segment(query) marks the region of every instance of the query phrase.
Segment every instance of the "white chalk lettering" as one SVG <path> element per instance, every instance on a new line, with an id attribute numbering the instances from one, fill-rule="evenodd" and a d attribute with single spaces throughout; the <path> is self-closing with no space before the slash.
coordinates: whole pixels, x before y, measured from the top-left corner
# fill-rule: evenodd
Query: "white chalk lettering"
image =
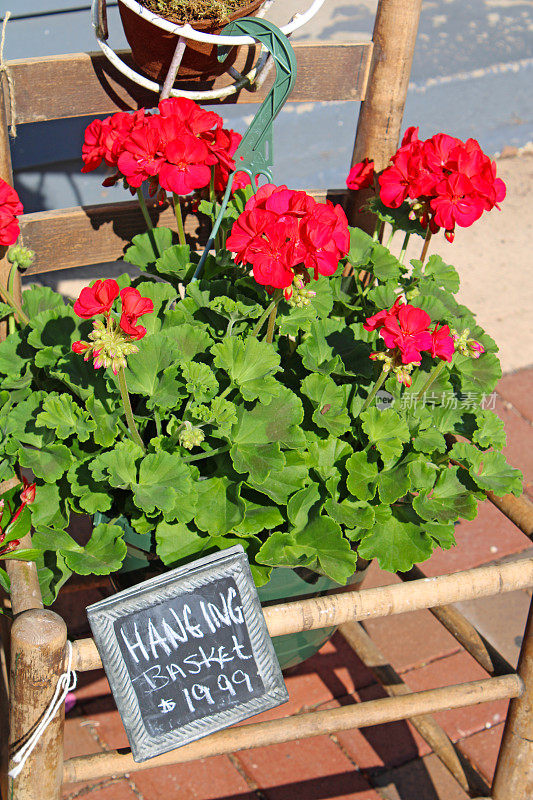
<path id="1" fill-rule="evenodd" d="M 200 600 L 200 607 L 203 615 L 206 621 L 210 631 L 212 633 L 216 632 L 216 628 L 211 619 L 207 609 L 204 602 Z"/>
<path id="2" fill-rule="evenodd" d="M 167 643 L 165 638 L 160 635 L 149 617 L 148 624 L 149 642 L 153 657 L 156 659 L 159 657 L 157 650 L 157 646 L 161 647 L 166 655 L 170 655 L 171 650 Z"/>
<path id="3" fill-rule="evenodd" d="M 135 622 L 134 626 L 134 630 L 136 641 L 136 643 L 131 643 L 126 636 L 123 628 L 120 629 L 122 637 L 132 657 L 137 664 L 139 663 L 139 659 L 135 651 L 138 647 L 147 662 L 149 659 L 149 655 L 145 648 L 138 631 L 137 625 Z"/>
<path id="4" fill-rule="evenodd" d="M 188 639 L 188 638 L 181 621 L 171 607 L 170 611 L 174 616 L 181 632 L 178 633 L 169 625 L 164 618 L 162 622 L 162 628 L 165 635 L 172 648 L 178 650 L 178 643 L 185 643 Z"/>
<path id="5" fill-rule="evenodd" d="M 170 677 L 161 674 L 161 665 L 156 665 L 144 671 L 141 675 L 134 679 L 135 680 L 144 677 L 149 686 L 151 691 L 162 689 L 170 683 Z"/>
<path id="6" fill-rule="evenodd" d="M 201 667 L 197 659 L 197 654 L 193 654 L 188 656 L 183 659 L 183 663 L 187 665 L 187 666 L 191 665 L 197 669 L 192 670 L 190 669 L 188 670 L 189 674 L 197 674 L 201 671 Z"/>
<path id="7" fill-rule="evenodd" d="M 219 646 L 217 652 L 213 646 L 209 655 L 204 650 L 200 645 L 199 650 L 199 664 L 209 670 L 213 662 L 216 663 L 223 669 L 225 663 L 233 661 L 234 657 L 228 654 L 224 646 Z"/>
<path id="8" fill-rule="evenodd" d="M 192 613 L 191 609 L 189 605 L 185 605 L 183 608 L 183 617 L 185 626 L 188 632 L 193 636 L 197 638 L 203 638 L 204 634 L 200 626 L 198 625 L 193 625 L 190 621 L 190 616 Z"/>
<path id="9" fill-rule="evenodd" d="M 241 604 L 235 607 L 234 606 L 232 601 L 237 597 L 237 593 L 233 587 L 228 588 L 228 604 L 230 616 L 234 623 L 238 624 L 242 624 L 244 620 L 243 612 Z"/>
<path id="10" fill-rule="evenodd" d="M 243 652 L 245 646 L 239 643 L 236 636 L 232 634 L 232 639 L 234 646 L 232 652 L 235 652 L 238 658 L 242 660 L 247 660 L 253 657 L 252 655 L 245 655 Z"/>
<path id="11" fill-rule="evenodd" d="M 175 682 L 177 673 L 183 677 L 186 677 L 187 673 L 183 669 L 182 667 L 174 663 L 166 664 L 166 668 L 172 681 Z"/>

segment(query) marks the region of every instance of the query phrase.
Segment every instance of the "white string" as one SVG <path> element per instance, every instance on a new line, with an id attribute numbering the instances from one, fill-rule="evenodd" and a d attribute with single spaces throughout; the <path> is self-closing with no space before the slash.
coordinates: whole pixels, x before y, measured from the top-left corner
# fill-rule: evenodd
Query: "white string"
<path id="1" fill-rule="evenodd" d="M 72 645 L 70 641 L 67 641 L 67 650 L 68 654 L 67 667 L 66 671 L 59 677 L 53 697 L 36 728 L 25 744 L 17 751 L 12 760 L 17 766 L 13 767 L 9 772 L 9 776 L 14 780 L 19 775 L 22 770 L 27 759 L 30 755 L 50 722 L 63 704 L 69 691 L 75 690 L 77 683 L 77 677 L 76 673 L 72 668 Z"/>

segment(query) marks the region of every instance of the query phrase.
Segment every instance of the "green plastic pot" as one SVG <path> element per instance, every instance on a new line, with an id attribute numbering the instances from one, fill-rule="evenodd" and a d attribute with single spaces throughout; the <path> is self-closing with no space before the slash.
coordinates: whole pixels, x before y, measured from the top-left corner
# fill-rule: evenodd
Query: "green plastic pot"
<path id="1" fill-rule="evenodd" d="M 272 605 L 283 601 L 301 598 L 320 597 L 341 590 L 345 587 L 324 576 L 305 568 L 278 568 L 273 568 L 269 581 L 257 590 L 260 601 L 263 606 Z M 119 591 L 161 572 L 161 565 L 159 561 L 151 562 L 154 557 L 150 552 L 153 543 L 151 533 L 137 534 L 124 516 L 113 521 L 124 530 L 124 539 L 130 547 L 120 570 L 112 576 L 113 583 Z M 273 643 L 281 668 L 285 670 L 296 666 L 317 653 L 322 646 L 336 631 L 336 626 L 275 637 Z M 368 563 L 363 561 L 361 566 L 348 582 L 348 585 L 355 585 L 363 581 Z M 94 525 L 110 521 L 106 515 L 98 512 L 93 518 Z M 154 570 L 149 569 L 153 562 Z"/>

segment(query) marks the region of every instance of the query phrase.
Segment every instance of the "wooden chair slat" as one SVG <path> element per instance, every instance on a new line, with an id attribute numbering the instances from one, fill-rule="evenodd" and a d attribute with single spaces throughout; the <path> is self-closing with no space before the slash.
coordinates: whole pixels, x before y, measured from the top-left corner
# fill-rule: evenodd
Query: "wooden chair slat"
<path id="1" fill-rule="evenodd" d="M 121 259 L 126 246 L 134 235 L 147 230 L 136 200 L 117 203 L 71 208 L 27 214 L 20 218 L 21 231 L 23 243 L 37 254 L 35 262 L 24 274 L 31 275 L 75 267 L 81 267 Z M 191 212 L 185 214 L 185 232 L 200 246 L 208 240 L 209 222 L 204 218 L 205 224 L 201 223 L 197 215 Z M 173 209 L 168 205 L 160 208 L 151 206 L 150 211 L 155 224 L 176 228 Z M 344 205 L 347 192 L 340 189 L 327 192 L 310 192 L 318 202 L 324 202 L 326 198 Z"/>
<path id="2" fill-rule="evenodd" d="M 46 121 L 55 119 L 114 113 L 118 110 L 129 110 L 141 107 L 154 107 L 157 103 L 157 95 L 138 86 L 118 72 L 101 53 L 78 53 L 67 55 L 14 60 L 7 63 L 15 85 L 17 124 Z M 349 43 L 294 43 L 298 66 L 298 76 L 290 102 L 331 101 L 360 101 L 365 97 L 373 47 L 372 43 L 355 44 Z M 222 101 L 212 101 L 212 104 L 229 103 L 257 103 L 263 100 L 271 85 L 272 77 L 268 76 L 263 87 L 256 92 L 243 91 Z M 247 47 L 235 66 L 241 71 L 253 65 L 252 55 Z M 180 83 L 182 89 L 213 88 L 194 84 Z M 215 86 L 229 83 L 228 76 L 223 76 Z M 131 63 L 130 53 L 121 53 L 127 63 Z"/>

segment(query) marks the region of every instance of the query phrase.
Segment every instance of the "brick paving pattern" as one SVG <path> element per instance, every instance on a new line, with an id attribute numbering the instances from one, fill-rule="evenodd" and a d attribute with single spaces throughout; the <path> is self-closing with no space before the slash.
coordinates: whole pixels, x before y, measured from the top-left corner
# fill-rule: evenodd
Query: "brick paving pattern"
<path id="1" fill-rule="evenodd" d="M 172 767 L 151 769 L 118 779 L 104 780 L 92 785 L 72 784 L 64 786 L 64 800 L 88 796 L 89 800 L 301 800 L 466 800 L 466 796 L 409 722 L 403 721 L 236 753 Z M 486 674 L 427 610 L 369 621 L 364 627 L 413 691 L 483 678 Z M 253 719 L 269 719 L 386 696 L 371 675 L 338 633 L 313 658 L 286 675 L 289 703 Z M 532 544 L 488 502 L 482 505 L 476 520 L 456 526 L 457 547 L 435 555 L 421 567 L 431 576 L 525 555 Z M 65 743 L 66 757 L 126 746 L 125 735 L 103 672 L 81 674 L 77 705 L 67 720 Z M 437 720 L 489 783 L 493 774 L 505 719 L 506 702 L 501 701 L 436 714 Z M 522 469 L 527 493 L 533 499 L 533 465 L 531 439 L 533 416 L 533 368 L 505 376 L 498 387 L 497 410 L 504 420 L 508 436 L 507 455 L 512 464 Z M 516 662 L 531 593 L 525 591 L 460 605 L 462 610 L 512 663 Z M 372 564 L 364 588 L 400 581 Z M 66 595 L 58 611 L 65 613 L 80 605 L 80 596 Z M 83 623 L 77 615 L 76 634 L 83 635 Z"/>

